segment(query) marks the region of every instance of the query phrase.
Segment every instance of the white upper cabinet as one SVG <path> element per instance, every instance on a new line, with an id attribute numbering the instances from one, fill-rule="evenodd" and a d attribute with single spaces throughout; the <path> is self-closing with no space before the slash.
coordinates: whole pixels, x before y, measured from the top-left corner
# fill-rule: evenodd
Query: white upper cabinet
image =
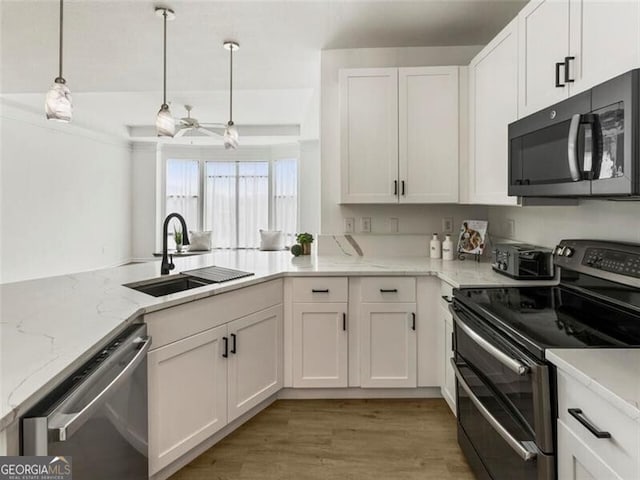
<path id="1" fill-rule="evenodd" d="M 520 45 L 519 70 L 520 77 L 519 108 L 520 117 L 526 116 L 554 103 L 561 101 L 569 95 L 568 87 L 564 80 L 565 70 L 562 64 L 569 55 L 569 0 L 532 0 L 523 8 L 518 17 Z"/>
<path id="2" fill-rule="evenodd" d="M 459 108 L 458 67 L 415 67 L 417 68 L 399 68 L 399 159 L 400 203 L 452 203 L 458 201 L 458 153 L 459 145 L 458 136 Z"/>
<path id="3" fill-rule="evenodd" d="M 347 69 L 340 71 L 341 198 L 342 203 L 449 203 L 458 201 L 459 99 L 458 67 L 418 67 L 410 68 Z"/>
<path id="4" fill-rule="evenodd" d="M 636 0 L 620 1 L 566 0 L 531 0 L 518 15 L 520 44 L 519 61 L 519 116 L 523 117 L 603 82 L 613 77 L 640 66 L 640 3 Z"/>
<path id="5" fill-rule="evenodd" d="M 614 1 L 570 0 L 570 54 L 576 58 L 570 63 L 569 73 L 574 82 L 570 84 L 570 94 L 576 94 L 618 75 L 640 66 L 640 2 L 636 0 Z"/>
<path id="6" fill-rule="evenodd" d="M 398 159 L 398 77 L 396 68 L 374 68 L 372 69 L 348 69 L 340 71 L 340 131 L 341 153 L 341 199 L 343 203 L 397 203 Z"/>
<path id="7" fill-rule="evenodd" d="M 508 176 L 508 124 L 516 120 L 518 115 L 518 22 L 516 18 L 502 30 L 471 62 L 469 68 L 469 131 L 470 135 L 469 148 L 469 192 L 471 204 L 513 205 L 517 203 L 517 197 L 507 196 Z"/>

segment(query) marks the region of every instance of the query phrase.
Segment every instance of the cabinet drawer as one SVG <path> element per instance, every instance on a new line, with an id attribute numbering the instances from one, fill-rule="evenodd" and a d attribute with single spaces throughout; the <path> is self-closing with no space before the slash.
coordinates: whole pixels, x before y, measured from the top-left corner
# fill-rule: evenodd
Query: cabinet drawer
<path id="1" fill-rule="evenodd" d="M 388 302 L 415 302 L 416 296 L 416 283 L 415 278 L 399 277 L 372 277 L 370 278 L 363 278 L 361 282 L 361 301 L 369 303 Z"/>
<path id="2" fill-rule="evenodd" d="M 308 277 L 304 278 L 293 278 L 293 302 L 298 303 L 333 302 L 348 302 L 348 279 L 345 277 Z"/>
<path id="3" fill-rule="evenodd" d="M 558 417 L 583 443 L 608 465 L 614 466 L 616 473 L 625 479 L 635 479 L 640 478 L 640 462 L 637 455 L 640 450 L 640 424 L 634 421 L 597 394 L 588 389 L 582 384 L 561 371 L 558 371 L 557 379 L 558 389 Z M 567 411 L 576 408 L 582 410 L 582 417 L 598 430 L 609 432 L 612 438 L 598 438 Z"/>

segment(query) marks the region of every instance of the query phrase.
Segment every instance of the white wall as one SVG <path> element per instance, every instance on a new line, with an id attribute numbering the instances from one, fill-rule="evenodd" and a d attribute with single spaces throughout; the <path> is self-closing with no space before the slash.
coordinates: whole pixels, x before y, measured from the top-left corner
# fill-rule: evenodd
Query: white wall
<path id="1" fill-rule="evenodd" d="M 131 250 L 131 191 L 130 148 L 127 143 L 86 130 L 72 124 L 61 124 L 45 121 L 44 114 L 36 115 L 2 104 L 1 147 L 1 234 L 0 281 L 8 282 L 112 266 L 129 261 Z"/>
<path id="2" fill-rule="evenodd" d="M 298 223 L 300 232 L 318 233 L 320 230 L 320 203 L 321 173 L 319 140 L 300 141 L 299 180 L 298 194 L 299 196 L 299 221 Z"/>
<path id="3" fill-rule="evenodd" d="M 514 239 L 553 248 L 560 239 L 579 238 L 613 240 L 640 243 L 640 203 L 634 202 L 595 200 L 583 200 L 578 206 L 539 207 L 489 207 L 490 230 L 494 235 L 506 237 L 506 223 L 509 219 L 515 222 Z"/>
<path id="4" fill-rule="evenodd" d="M 344 68 L 396 67 L 453 65 L 466 65 L 483 46 L 455 46 L 447 47 L 364 48 L 360 49 L 328 50 L 323 51 L 321 57 L 321 202 L 321 233 L 326 234 L 339 233 L 343 232 L 343 218 L 348 217 L 372 217 L 372 231 L 376 233 L 387 232 L 389 217 L 399 218 L 400 233 L 427 233 L 433 231 L 441 231 L 441 216 L 448 216 L 484 219 L 486 215 L 486 208 L 480 207 L 471 209 L 463 206 L 416 206 L 412 205 L 364 206 L 353 205 L 347 206 L 339 206 L 340 195 L 339 92 L 339 69 Z"/>
<path id="5" fill-rule="evenodd" d="M 159 230 L 161 212 L 156 210 L 156 202 L 157 192 L 161 191 L 161 180 L 158 176 L 160 162 L 158 145 L 150 143 L 139 143 L 133 145 L 132 156 L 132 243 L 132 260 L 146 260 L 150 259 L 161 236 Z"/>

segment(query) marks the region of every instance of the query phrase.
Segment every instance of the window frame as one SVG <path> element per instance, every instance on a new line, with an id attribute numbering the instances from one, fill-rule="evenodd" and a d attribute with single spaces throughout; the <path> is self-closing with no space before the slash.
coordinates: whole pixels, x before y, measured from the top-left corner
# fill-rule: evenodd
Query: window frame
<path id="1" fill-rule="evenodd" d="M 197 227 L 187 226 L 188 230 L 203 231 L 205 223 L 206 162 L 240 163 L 245 162 L 266 162 L 268 166 L 268 196 L 269 200 L 268 215 L 268 230 L 275 229 L 274 164 L 277 160 L 292 159 L 296 160 L 296 230 L 300 226 L 300 151 L 298 145 L 287 145 L 279 152 L 272 148 L 256 148 L 244 147 L 243 151 L 247 153 L 246 155 L 238 155 L 238 158 L 231 158 L 237 155 L 227 155 L 223 149 L 211 149 L 211 147 L 195 148 L 171 148 L 162 150 L 160 164 L 162 171 L 159 177 L 161 195 L 158 210 L 161 216 L 158 220 L 160 229 L 167 214 L 166 208 L 167 202 L 167 173 L 169 160 L 189 160 L 198 162 L 199 181 Z M 238 206 L 236 201 L 236 217 Z M 231 249 L 241 249 L 236 246 Z M 169 235 L 174 234 L 170 230 Z M 236 233 L 236 243 L 238 238 Z"/>

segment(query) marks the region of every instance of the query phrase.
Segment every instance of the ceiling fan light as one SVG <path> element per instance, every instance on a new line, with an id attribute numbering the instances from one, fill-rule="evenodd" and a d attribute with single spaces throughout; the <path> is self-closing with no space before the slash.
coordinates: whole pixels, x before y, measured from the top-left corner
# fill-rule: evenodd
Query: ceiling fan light
<path id="1" fill-rule="evenodd" d="M 176 125 L 175 124 L 175 120 L 171 114 L 168 104 L 163 104 L 160 109 L 157 115 L 156 121 L 156 125 L 157 135 L 160 137 L 164 136 L 167 137 L 174 137 Z"/>
<path id="2" fill-rule="evenodd" d="M 233 122 L 229 122 L 225 129 L 223 138 L 224 142 L 224 146 L 226 150 L 233 149 L 237 149 L 239 142 L 239 136 L 238 131 Z"/>
<path id="3" fill-rule="evenodd" d="M 72 118 L 72 99 L 70 90 L 67 86 L 64 79 L 60 78 L 57 78 L 52 86 L 46 94 L 45 105 L 46 118 L 49 120 L 53 120 L 66 123 L 70 122 Z"/>

